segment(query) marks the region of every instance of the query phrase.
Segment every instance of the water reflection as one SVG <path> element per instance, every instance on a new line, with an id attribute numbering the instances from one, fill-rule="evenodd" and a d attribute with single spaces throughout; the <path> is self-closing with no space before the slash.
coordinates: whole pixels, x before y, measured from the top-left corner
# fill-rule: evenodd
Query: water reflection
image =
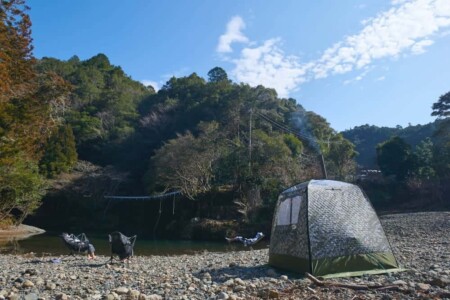
<path id="1" fill-rule="evenodd" d="M 7 238 L 0 238 L 0 253 L 18 253 L 20 250 L 20 245 L 18 241 L 19 239 L 17 238 L 9 237 Z"/>
<path id="2" fill-rule="evenodd" d="M 240 243 L 227 243 L 224 239 L 224 242 L 208 242 L 159 240 L 140 240 L 138 236 L 135 246 L 135 255 L 147 256 L 152 255 L 177 255 L 201 253 L 205 251 L 212 252 L 247 251 L 252 249 L 249 247 L 245 247 Z M 5 254 L 23 254 L 32 252 L 39 256 L 56 255 L 66 255 L 70 253 L 60 238 L 55 234 L 40 234 L 23 239 L 13 238 L 8 239 L 0 238 L 0 253 Z M 106 234 L 105 237 L 87 235 L 91 243 L 95 246 L 97 255 L 110 255 L 110 248 Z M 253 246 L 253 249 L 263 249 L 268 247 L 268 242 L 264 240 Z"/>

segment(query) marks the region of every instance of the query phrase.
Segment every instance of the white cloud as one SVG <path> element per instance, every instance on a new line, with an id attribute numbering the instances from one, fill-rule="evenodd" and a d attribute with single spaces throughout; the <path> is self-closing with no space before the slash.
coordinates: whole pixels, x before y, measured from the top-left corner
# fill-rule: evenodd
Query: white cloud
<path id="1" fill-rule="evenodd" d="M 251 48 L 243 48 L 241 55 L 238 59 L 233 60 L 236 66 L 232 73 L 238 81 L 247 83 L 254 86 L 261 84 L 268 87 L 275 88 L 280 97 L 284 97 L 288 96 L 289 92 L 293 90 L 304 81 L 305 67 L 298 63 L 298 58 L 293 56 L 286 56 L 283 52 L 277 45 L 280 41 L 277 39 L 266 40 L 262 46 Z"/>
<path id="2" fill-rule="evenodd" d="M 433 43 L 432 37 L 442 28 L 450 26 L 450 0 L 416 0 L 414 1 L 402 1 L 403 5 L 380 14 L 369 21 L 359 34 L 347 37 L 341 42 L 326 50 L 320 59 L 316 61 L 315 66 L 312 71 L 315 78 L 323 78 L 333 74 L 338 74 L 367 66 L 375 60 L 390 57 L 396 57 L 402 53 L 419 54 L 425 52 L 425 47 Z M 395 1 L 397 5 L 401 1 Z"/>
<path id="3" fill-rule="evenodd" d="M 145 85 L 146 86 L 152 85 L 151 86 L 156 90 L 154 91 L 158 91 L 160 88 L 160 84 L 158 82 L 150 80 L 141 80 L 141 83 Z"/>
<path id="4" fill-rule="evenodd" d="M 348 84 L 360 81 L 369 73 L 371 69 L 369 68 L 368 68 L 361 73 L 352 79 L 346 80 L 342 83 L 345 85 L 349 85 Z"/>
<path id="5" fill-rule="evenodd" d="M 411 48 L 411 52 L 414 54 L 421 54 L 425 52 L 425 47 L 432 45 L 434 42 L 434 41 L 427 39 L 423 40 L 422 40 L 414 44 Z"/>
<path id="6" fill-rule="evenodd" d="M 183 67 L 179 69 L 162 75 L 162 77 L 161 75 L 162 81 L 168 81 L 170 78 L 175 77 L 181 77 L 185 76 L 189 73 L 190 69 L 187 67 Z"/>
<path id="7" fill-rule="evenodd" d="M 221 35 L 219 39 L 219 43 L 216 48 L 217 52 L 222 53 L 228 53 L 232 52 L 231 44 L 235 42 L 246 43 L 248 42 L 248 38 L 242 34 L 241 30 L 245 28 L 245 24 L 243 20 L 240 16 L 235 16 L 227 23 L 227 30 L 225 34 Z"/>
<path id="8" fill-rule="evenodd" d="M 217 50 L 220 53 L 232 52 L 231 43 L 236 42 L 241 42 L 249 44 L 240 53 L 238 58 L 223 57 L 223 59 L 235 64 L 232 74 L 236 79 L 254 86 L 260 84 L 276 89 L 280 96 L 285 97 L 298 88 L 305 81 L 327 77 L 333 75 L 346 73 L 357 70 L 364 70 L 378 60 L 389 58 L 397 58 L 404 54 L 420 54 L 425 52 L 427 47 L 434 43 L 434 39 L 442 37 L 443 33 L 450 27 L 450 0 L 395 0 L 391 2 L 394 6 L 390 9 L 364 21 L 362 30 L 357 34 L 346 37 L 325 50 L 319 59 L 302 64 L 297 56 L 288 56 L 280 49 L 280 38 L 266 40 L 257 46 L 241 33 L 245 25 L 243 21 L 239 16 L 233 17 L 228 24 L 226 33 L 221 36 Z M 357 77 L 346 83 L 362 80 Z"/>
<path id="9" fill-rule="evenodd" d="M 402 4 L 408 1 L 409 0 L 391 0 L 391 4 L 393 5 L 397 5 Z"/>
<path id="10" fill-rule="evenodd" d="M 381 81 L 385 80 L 386 77 L 385 76 L 381 76 L 375 79 L 377 80 L 374 81 Z"/>

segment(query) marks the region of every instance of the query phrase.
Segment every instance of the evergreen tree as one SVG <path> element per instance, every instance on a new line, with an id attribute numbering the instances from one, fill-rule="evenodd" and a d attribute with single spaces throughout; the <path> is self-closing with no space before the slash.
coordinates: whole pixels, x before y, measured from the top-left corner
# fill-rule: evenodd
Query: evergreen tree
<path id="1" fill-rule="evenodd" d="M 28 93 L 30 82 L 34 76 L 32 51 L 31 24 L 30 18 L 26 12 L 29 8 L 25 4 L 25 0 L 6 0 L 0 2 L 0 104 L 4 104 L 11 97 L 19 97 Z"/>
<path id="2" fill-rule="evenodd" d="M 208 78 L 209 82 L 211 82 L 215 83 L 223 81 L 228 82 L 228 76 L 226 72 L 221 68 L 219 67 L 215 67 L 208 72 Z"/>
<path id="3" fill-rule="evenodd" d="M 384 176 L 389 176 L 394 175 L 396 179 L 400 181 L 404 180 L 413 169 L 413 165 L 411 153 L 411 147 L 404 140 L 399 137 L 394 137 L 389 140 L 377 146 L 377 161 L 381 171 Z"/>
<path id="4" fill-rule="evenodd" d="M 0 219 L 11 219 L 10 211 L 16 209 L 21 213 L 15 221 L 20 222 L 31 212 L 38 207 L 45 188 L 45 182 L 38 173 L 37 162 L 42 154 L 42 143 L 59 123 L 65 100 L 70 88 L 60 77 L 53 73 L 47 73 L 37 74 L 35 68 L 35 60 L 32 55 L 31 22 L 27 12 L 28 8 L 23 0 L 5 0 L 0 2 L 0 198 Z"/>
<path id="5" fill-rule="evenodd" d="M 433 154 L 433 143 L 430 138 L 427 138 L 418 145 L 415 150 L 416 166 L 416 173 L 415 171 L 417 177 L 423 179 L 429 179 L 434 178 L 436 174 L 433 165 L 434 161 Z"/>
<path id="6" fill-rule="evenodd" d="M 431 115 L 433 116 L 437 116 L 439 118 L 445 118 L 450 117 L 450 92 L 440 96 L 439 100 L 435 103 L 434 103 L 432 107 L 433 111 Z"/>
<path id="7" fill-rule="evenodd" d="M 55 175 L 68 171 L 73 167 L 77 160 L 75 139 L 70 125 L 63 125 L 58 128 L 52 136 L 50 136 L 46 145 L 44 154 L 39 163 L 40 172 L 49 178 L 53 178 Z"/>
<path id="8" fill-rule="evenodd" d="M 440 122 L 438 127 L 434 133 L 434 136 L 436 140 L 434 144 L 434 156 L 435 162 L 434 167 L 439 177 L 448 179 L 450 176 L 450 91 L 444 95 L 440 96 L 439 100 L 433 104 L 432 109 L 433 109 L 432 116 L 437 116 Z"/>
<path id="9" fill-rule="evenodd" d="M 103 54 L 99 54 L 87 60 L 81 61 L 76 56 L 67 61 L 62 61 L 51 58 L 44 58 L 38 62 L 37 69 L 41 72 L 53 72 L 61 76 L 72 85 L 73 89 L 66 107 L 65 121 L 71 125 L 77 142 L 77 151 L 82 159 L 98 163 L 113 163 L 118 160 L 113 156 L 121 149 L 121 145 L 133 136 L 138 125 L 139 112 L 138 107 L 141 101 L 154 93 L 139 82 L 134 81 L 119 67 L 111 65 L 107 56 Z"/>

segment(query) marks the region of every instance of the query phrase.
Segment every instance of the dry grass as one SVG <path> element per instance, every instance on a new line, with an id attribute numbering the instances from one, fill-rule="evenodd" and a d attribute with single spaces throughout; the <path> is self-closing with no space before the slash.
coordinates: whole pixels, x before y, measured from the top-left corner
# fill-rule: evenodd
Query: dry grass
<path id="1" fill-rule="evenodd" d="M 14 221 L 11 217 L 7 217 L 1 220 L 0 221 L 0 231 L 3 230 L 5 230 L 9 228 L 14 225 Z"/>

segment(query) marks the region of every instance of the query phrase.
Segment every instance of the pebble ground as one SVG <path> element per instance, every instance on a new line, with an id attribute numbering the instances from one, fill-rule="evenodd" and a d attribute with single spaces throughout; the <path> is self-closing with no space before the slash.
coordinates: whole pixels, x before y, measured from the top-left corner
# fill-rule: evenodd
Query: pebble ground
<path id="1" fill-rule="evenodd" d="M 360 299 L 450 299 L 450 212 L 428 212 L 424 213 L 397 214 L 381 216 L 381 221 L 397 258 L 406 271 L 398 273 L 323 280 L 324 285 L 319 285 L 299 274 L 286 273 L 268 266 L 268 249 L 220 253 L 203 252 L 194 255 L 135 257 L 128 263 L 106 263 L 109 257 L 99 256 L 93 262 L 82 256 L 37 257 L 32 254 L 19 255 L 0 255 L 0 300 L 89 299 L 135 299 L 139 300 L 152 299 L 333 299 L 355 300 Z M 356 285 L 356 288 L 340 287 L 335 284 Z"/>

